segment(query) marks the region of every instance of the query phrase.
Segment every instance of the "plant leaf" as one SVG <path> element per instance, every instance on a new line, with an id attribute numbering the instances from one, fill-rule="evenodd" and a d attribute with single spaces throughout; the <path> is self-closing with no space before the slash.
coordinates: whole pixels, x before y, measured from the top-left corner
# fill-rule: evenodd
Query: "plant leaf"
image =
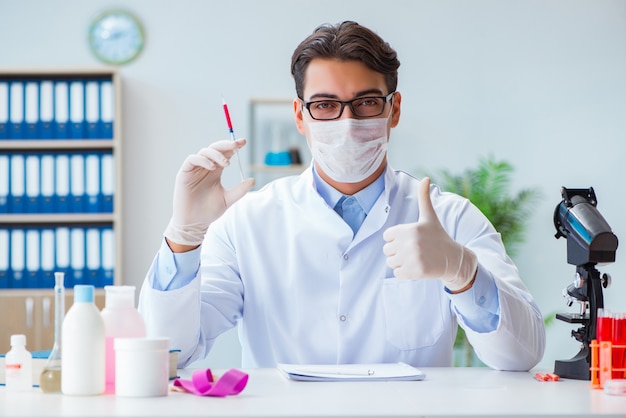
<path id="1" fill-rule="evenodd" d="M 524 240 L 524 232 L 526 222 L 531 213 L 532 206 L 541 195 L 537 189 L 524 189 L 515 194 L 511 193 L 511 177 L 514 171 L 513 167 L 509 162 L 502 160 L 497 160 L 492 156 L 479 158 L 479 163 L 477 167 L 468 169 L 460 174 L 454 174 L 447 170 L 441 170 L 438 175 L 430 176 L 443 190 L 455 193 L 467 198 L 483 213 L 501 235 L 504 244 L 510 256 L 515 255 L 517 249 Z"/>

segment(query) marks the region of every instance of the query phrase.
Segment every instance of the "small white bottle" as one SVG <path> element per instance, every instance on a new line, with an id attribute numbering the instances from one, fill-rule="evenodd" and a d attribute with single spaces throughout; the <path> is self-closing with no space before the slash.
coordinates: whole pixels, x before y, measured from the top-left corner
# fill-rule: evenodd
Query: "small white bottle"
<path id="1" fill-rule="evenodd" d="M 114 338 L 142 338 L 146 336 L 146 329 L 144 319 L 135 307 L 135 286 L 105 286 L 105 306 L 101 313 L 105 326 L 105 359 L 106 393 L 115 393 L 115 359 Z"/>
<path id="2" fill-rule="evenodd" d="M 7 391 L 28 391 L 32 390 L 32 356 L 30 352 L 26 350 L 26 336 L 21 334 L 12 335 L 10 340 L 11 350 L 6 354 L 5 361 L 5 369 L 6 387 Z"/>
<path id="3" fill-rule="evenodd" d="M 65 316 L 62 327 L 63 354 L 62 359 L 61 392 L 66 395 L 98 395 L 103 393 L 105 389 L 105 329 L 102 317 L 94 302 L 95 287 L 91 285 L 75 285 L 74 290 L 74 303 Z"/>

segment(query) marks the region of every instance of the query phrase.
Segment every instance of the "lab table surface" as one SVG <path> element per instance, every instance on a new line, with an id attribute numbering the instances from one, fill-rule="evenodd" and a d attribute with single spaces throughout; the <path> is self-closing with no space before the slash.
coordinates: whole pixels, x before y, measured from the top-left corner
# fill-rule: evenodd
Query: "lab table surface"
<path id="1" fill-rule="evenodd" d="M 6 388 L 0 386 L 0 416 L 29 417 L 240 417 L 371 417 L 501 417 L 548 416 L 553 417 L 626 416 L 626 396 L 609 395 L 598 389 L 591 389 L 589 381 L 562 379 L 555 382 L 534 380 L 534 372 L 505 372 L 482 368 L 421 368 L 426 375 L 424 381 L 368 382 L 305 382 L 288 380 L 278 369 L 243 369 L 249 376 L 248 385 L 240 394 L 224 398 L 206 397 L 171 391 L 165 397 L 139 398 L 125 398 L 110 394 L 80 397 L 44 393 L 36 387 L 30 392 L 7 392 Z M 193 370 L 180 370 L 181 377 L 189 379 Z M 214 370 L 214 374 L 218 375 L 224 370 Z"/>

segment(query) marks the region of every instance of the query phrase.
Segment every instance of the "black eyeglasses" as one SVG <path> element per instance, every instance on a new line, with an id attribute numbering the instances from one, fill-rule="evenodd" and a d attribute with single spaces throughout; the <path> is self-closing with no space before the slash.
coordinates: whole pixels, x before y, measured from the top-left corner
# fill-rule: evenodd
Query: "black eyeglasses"
<path id="1" fill-rule="evenodd" d="M 386 96 L 376 96 L 360 97 L 349 101 L 329 100 L 322 100 L 306 102 L 302 102 L 304 106 L 314 120 L 334 120 L 340 118 L 346 105 L 349 106 L 353 115 L 358 118 L 370 118 L 379 116 L 384 112 L 386 102 L 390 102 L 395 92 L 393 92 Z"/>

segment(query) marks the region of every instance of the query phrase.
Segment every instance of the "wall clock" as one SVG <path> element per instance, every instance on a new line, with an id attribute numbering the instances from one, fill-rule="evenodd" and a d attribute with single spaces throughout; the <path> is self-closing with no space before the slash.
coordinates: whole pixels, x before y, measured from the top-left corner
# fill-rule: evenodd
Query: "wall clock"
<path id="1" fill-rule="evenodd" d="M 132 61 L 139 55 L 143 48 L 144 44 L 144 34 L 142 26 L 139 20 L 132 14 L 126 11 L 120 10 L 110 10 L 102 13 L 93 20 L 89 28 L 88 37 L 89 46 L 94 55 L 101 61 L 107 64 L 112 64 L 119 65 L 126 64 Z"/>

